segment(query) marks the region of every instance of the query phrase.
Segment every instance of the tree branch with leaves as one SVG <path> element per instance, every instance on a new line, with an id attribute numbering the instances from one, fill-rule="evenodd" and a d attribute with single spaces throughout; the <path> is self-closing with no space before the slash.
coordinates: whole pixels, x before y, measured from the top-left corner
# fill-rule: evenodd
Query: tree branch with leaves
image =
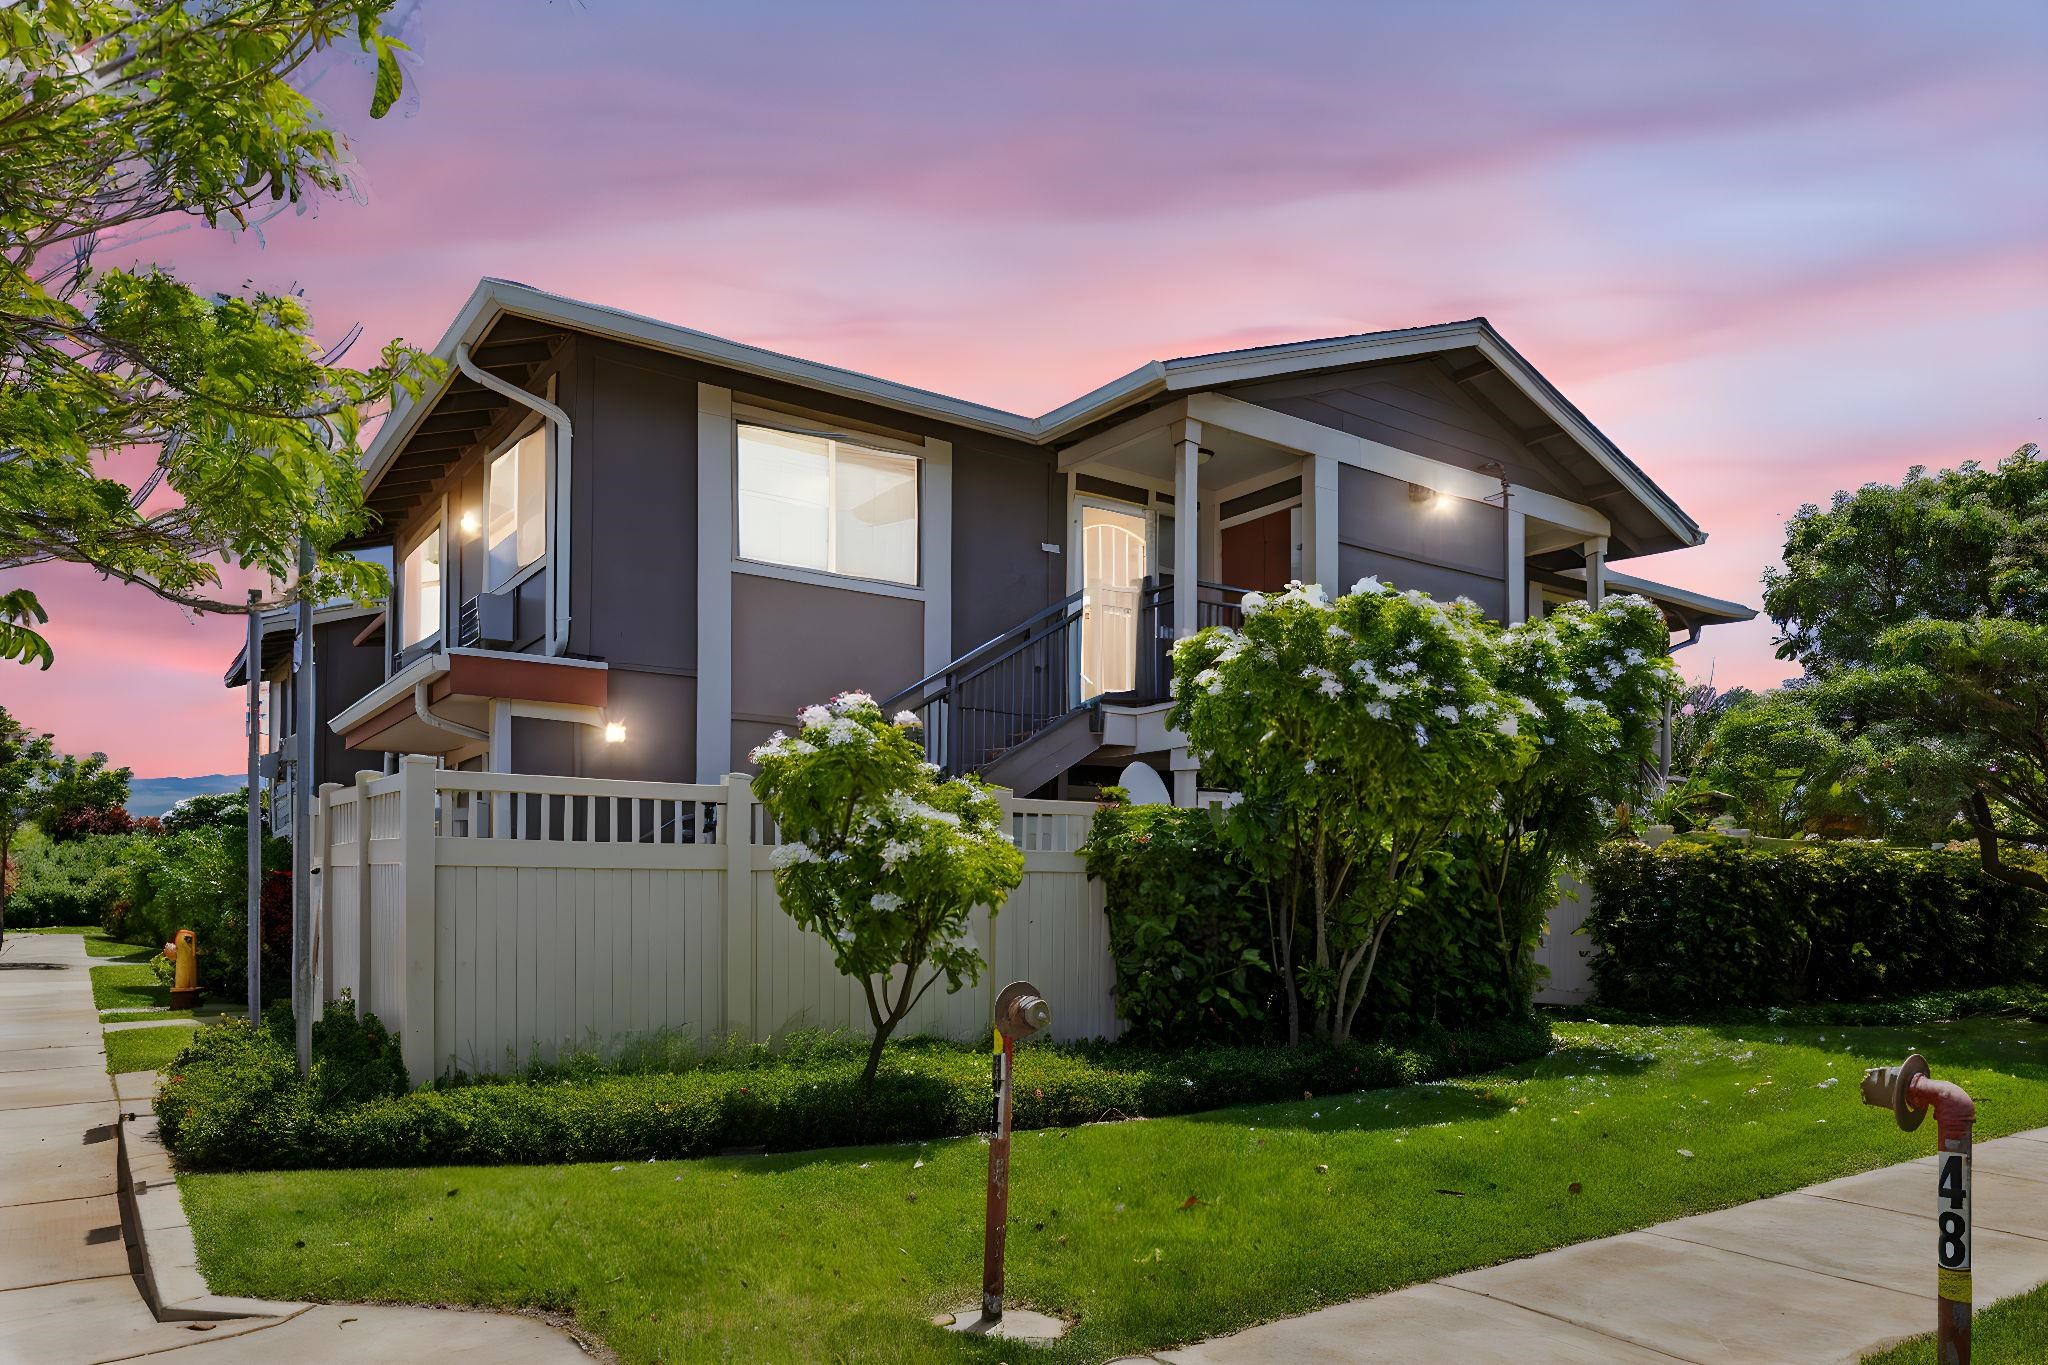
<path id="1" fill-rule="evenodd" d="M 310 62 L 353 44 L 375 63 L 371 115 L 382 116 L 402 90 L 401 43 L 382 28 L 395 0 L 254 0 L 193 4 L 147 0 L 27 0 L 0 10 L 8 77 L 0 86 L 0 569 L 68 561 L 201 612 L 248 612 L 246 597 L 217 595 L 223 563 L 293 581 L 301 536 L 314 544 L 317 565 L 291 595 L 371 600 L 386 591 L 383 571 L 336 548 L 367 527 L 358 466 L 364 422 L 397 394 L 418 392 L 435 366 L 398 342 L 363 369 L 331 364 L 298 297 L 264 293 L 202 294 L 163 268 L 101 269 L 95 259 L 143 231 L 190 223 L 247 227 L 263 214 L 347 189 L 347 144 L 293 80 Z M 45 612 L 31 591 L 16 587 L 0 597 L 0 657 L 50 666 Z"/>

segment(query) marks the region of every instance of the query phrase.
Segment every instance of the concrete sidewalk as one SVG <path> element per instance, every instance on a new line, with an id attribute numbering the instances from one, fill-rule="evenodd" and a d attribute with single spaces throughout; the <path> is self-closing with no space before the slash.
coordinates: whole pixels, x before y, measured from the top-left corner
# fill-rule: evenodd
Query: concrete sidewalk
<path id="1" fill-rule="evenodd" d="M 533 1365 L 588 1365 L 588 1357 L 565 1335 L 533 1319 L 513 1315 L 365 1306 L 259 1305 L 273 1315 L 200 1322 L 158 1322 L 145 1301 L 120 1207 L 115 1128 L 123 1111 L 147 1113 L 147 1102 L 118 1102 L 105 1063 L 99 1015 L 90 996 L 89 959 L 78 936 L 14 934 L 0 947 L 0 1364 L 80 1365 L 174 1352 L 172 1359 L 201 1365 L 290 1360 L 296 1365 L 430 1359 Z"/>
<path id="2" fill-rule="evenodd" d="M 1454 1362 L 1458 1365 L 1594 1365 L 1682 1361 L 1702 1365 L 1853 1365 L 1869 1352 L 1934 1329 L 1935 1175 L 1932 1156 L 1712 1214 L 1690 1217 L 1278 1321 L 1153 1357 L 1163 1362 Z M 2048 1282 L 2048 1129 L 1979 1144 L 1973 1161 L 1973 1270 L 1978 1307 Z"/>

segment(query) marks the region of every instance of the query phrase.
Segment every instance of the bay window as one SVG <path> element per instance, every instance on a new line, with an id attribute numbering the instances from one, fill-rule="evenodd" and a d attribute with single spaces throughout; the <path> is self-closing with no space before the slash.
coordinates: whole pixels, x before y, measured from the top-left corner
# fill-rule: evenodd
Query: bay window
<path id="1" fill-rule="evenodd" d="M 538 428 L 491 459 L 486 478 L 485 589 L 498 589 L 546 554 L 546 429 Z"/>
<path id="2" fill-rule="evenodd" d="M 917 458 L 844 440 L 741 423 L 737 433 L 738 554 L 743 559 L 910 586 L 918 584 L 919 474 Z"/>
<path id="3" fill-rule="evenodd" d="M 401 573 L 401 647 L 410 647 L 438 635 L 442 626 L 442 531 L 437 527 L 415 545 L 405 558 Z"/>

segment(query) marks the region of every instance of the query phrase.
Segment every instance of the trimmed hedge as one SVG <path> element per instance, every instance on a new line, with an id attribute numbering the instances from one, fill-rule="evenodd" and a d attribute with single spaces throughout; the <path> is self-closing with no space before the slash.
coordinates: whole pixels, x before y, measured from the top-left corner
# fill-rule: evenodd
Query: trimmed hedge
<path id="1" fill-rule="evenodd" d="M 677 1072 L 618 1074 L 583 1065 L 512 1080 L 455 1083 L 406 1093 L 389 1091 L 389 1072 L 362 1060 L 383 1055 L 384 1046 L 355 1040 L 359 1026 L 344 1006 L 332 1006 L 318 1028 L 314 1080 L 297 1079 L 287 1014 L 259 1029 L 232 1020 L 200 1030 L 192 1046 L 164 1070 L 155 1107 L 165 1142 L 188 1170 L 522 1163 L 698 1157 L 735 1149 L 796 1149 L 962 1135 L 986 1130 L 992 1105 L 987 1051 L 934 1039 L 911 1039 L 890 1046 L 872 1092 L 862 1104 L 859 1086 L 866 1041 L 840 1035 L 774 1055 L 758 1049 L 715 1055 Z M 1024 1044 L 1017 1063 L 1016 1127 L 1042 1128 L 1391 1086 L 1486 1070 L 1539 1056 L 1552 1046 L 1547 1023 L 1524 1019 L 1461 1033 L 1433 1031 L 1399 1046 L 1207 1047 L 1172 1053 L 1124 1044 Z M 327 1056 L 345 1047 L 352 1061 L 345 1086 L 320 1075 Z"/>
<path id="2" fill-rule="evenodd" d="M 1194 1038 L 1239 1043 L 1260 1042 L 1284 1036 L 1286 1007 L 1274 969 L 1265 889 L 1226 844 L 1209 812 L 1157 806 L 1109 805 L 1099 808 L 1083 853 L 1089 874 L 1104 883 L 1118 1012 L 1136 1041 L 1166 1043 Z M 1382 947 L 1357 1028 L 1366 1035 L 1405 1034 L 1421 1029 L 1481 1026 L 1528 1013 L 1527 980 L 1512 988 L 1502 973 L 1496 924 L 1461 843 L 1453 840 L 1452 855 L 1425 873 L 1421 901 L 1395 922 Z"/>
<path id="3" fill-rule="evenodd" d="M 1656 1010 L 1864 1001 L 1934 990 L 1957 990 L 2036 979 L 2043 964 L 2044 906 L 2040 896 L 1986 877 L 1975 854 L 1854 844 L 1754 848 L 1732 839 L 1670 839 L 1653 850 L 1639 843 L 1610 843 L 1595 857 L 1586 877 L 1594 895 L 1583 929 L 1603 950 L 1591 959 L 1597 998 L 1603 1005 Z"/>

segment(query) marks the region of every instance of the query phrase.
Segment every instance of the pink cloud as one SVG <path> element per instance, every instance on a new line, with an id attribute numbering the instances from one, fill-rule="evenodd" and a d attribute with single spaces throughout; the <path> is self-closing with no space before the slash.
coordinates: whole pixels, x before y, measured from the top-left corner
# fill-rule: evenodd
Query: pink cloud
<path id="1" fill-rule="evenodd" d="M 415 98 L 384 124 L 362 119 L 368 75 L 353 63 L 325 72 L 317 89 L 358 156 L 366 198 L 275 219 L 256 237 L 181 231 L 132 248 L 212 287 L 303 288 L 326 336 L 360 321 L 369 337 L 433 342 L 480 275 L 493 274 L 1034 414 L 1151 358 L 1485 314 L 1712 532 L 1702 549 L 1623 567 L 1753 603 L 1784 514 L 1843 485 L 2006 449 L 2041 432 L 2037 379 L 2048 370 L 2048 190 L 2025 170 L 2048 159 L 2048 136 L 2027 102 L 2045 25 L 2038 7 L 1996 4 L 1967 26 L 1933 11 L 1841 16 L 1734 4 L 1600 16 L 1571 8 L 1401 11 L 1182 4 L 1003 11 L 970 7 L 547 7 L 512 24 L 479 0 L 444 0 L 411 10 Z M 239 700 L 219 685 L 240 625 L 201 620 L 71 570 L 35 569 L 20 577 L 48 594 L 61 661 L 49 675 L 0 671 L 0 704 L 154 775 L 238 766 Z M 1764 623 L 1717 630 L 1681 660 L 1751 686 L 1785 677 Z"/>

